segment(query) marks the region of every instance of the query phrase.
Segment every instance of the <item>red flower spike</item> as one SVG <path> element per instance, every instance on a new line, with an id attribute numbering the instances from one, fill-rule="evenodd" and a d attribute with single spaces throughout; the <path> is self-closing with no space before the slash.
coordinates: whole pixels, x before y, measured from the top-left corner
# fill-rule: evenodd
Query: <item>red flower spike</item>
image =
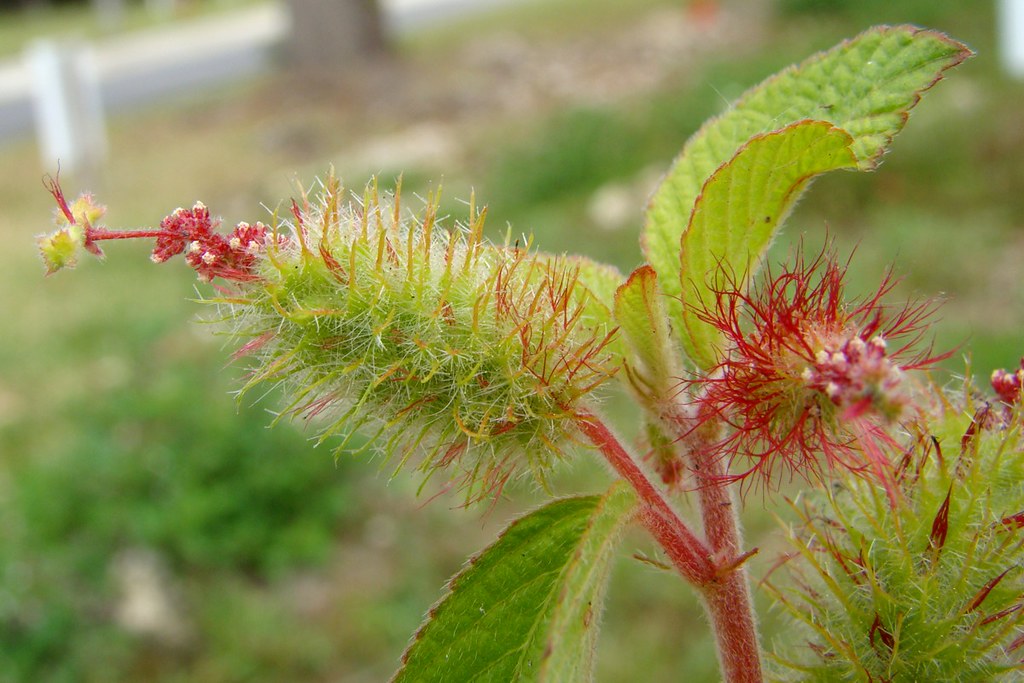
<path id="1" fill-rule="evenodd" d="M 186 262 L 199 273 L 200 278 L 208 281 L 216 277 L 239 281 L 256 279 L 250 271 L 255 263 L 255 253 L 265 245 L 267 229 L 263 224 L 240 223 L 228 237 L 215 232 L 217 224 L 210 217 L 209 210 L 201 203 L 197 202 L 192 209 L 177 209 L 161 222 L 161 228 L 151 259 L 158 264 L 173 256 L 184 252 Z"/>
<path id="2" fill-rule="evenodd" d="M 261 223 L 239 223 L 227 237 L 214 231 L 219 223 L 211 219 L 209 211 L 202 203 L 197 202 L 192 209 L 178 209 L 161 221 L 159 229 L 112 231 L 94 224 L 103 214 L 104 208 L 94 203 L 91 195 L 85 194 L 69 205 L 57 179 L 48 177 L 43 182 L 55 199 L 58 209 L 57 222 L 61 230 L 39 239 L 40 249 L 50 272 L 75 265 L 77 249 L 82 248 L 98 257 L 103 255 L 97 243 L 102 240 L 148 238 L 157 240 L 150 259 L 159 264 L 176 255 L 184 253 L 186 262 L 196 271 L 201 279 L 209 281 L 216 277 L 237 281 L 252 281 L 260 277 L 253 272 L 257 255 L 265 247 L 269 229 Z"/>
<path id="3" fill-rule="evenodd" d="M 180 207 L 162 220 L 160 226 L 160 233 L 157 237 L 151 258 L 154 263 L 163 263 L 172 257 L 182 253 L 194 242 L 198 245 L 212 240 L 214 226 L 209 216 L 209 212 L 202 203 L 197 203 L 192 209 L 187 210 Z"/>
<path id="4" fill-rule="evenodd" d="M 702 420 L 721 420 L 732 430 L 713 450 L 733 465 L 752 462 L 744 471 L 726 476 L 727 481 L 743 481 L 758 473 L 766 484 L 777 469 L 817 478 L 828 468 L 841 467 L 883 480 L 892 502 L 896 497 L 893 468 L 886 455 L 896 444 L 881 428 L 902 419 L 911 402 L 904 383 L 904 372 L 928 367 L 950 355 L 932 356 L 929 349 L 915 355 L 910 350 L 925 334 L 928 318 L 935 310 L 934 301 L 914 302 L 895 308 L 881 302 L 897 283 L 888 273 L 874 295 L 847 303 L 842 296 L 846 267 L 838 263 L 834 253 L 826 250 L 810 262 L 799 256 L 793 266 L 774 274 L 769 268 L 761 284 L 744 293 L 742 283 L 727 272 L 711 306 L 694 311 L 699 318 L 717 328 L 724 336 L 724 357 L 707 375 L 684 382 L 693 392 Z"/>

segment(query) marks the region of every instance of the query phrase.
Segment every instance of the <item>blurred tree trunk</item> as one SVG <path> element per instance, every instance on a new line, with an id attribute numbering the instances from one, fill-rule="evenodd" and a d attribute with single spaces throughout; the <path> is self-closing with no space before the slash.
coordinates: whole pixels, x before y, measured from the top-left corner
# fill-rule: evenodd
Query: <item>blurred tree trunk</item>
<path id="1" fill-rule="evenodd" d="M 364 66 L 384 59 L 389 53 L 380 6 L 376 0 L 288 0 L 293 24 L 288 49 L 292 66 L 305 73 L 312 75 L 336 74 L 340 76 L 351 66 Z"/>

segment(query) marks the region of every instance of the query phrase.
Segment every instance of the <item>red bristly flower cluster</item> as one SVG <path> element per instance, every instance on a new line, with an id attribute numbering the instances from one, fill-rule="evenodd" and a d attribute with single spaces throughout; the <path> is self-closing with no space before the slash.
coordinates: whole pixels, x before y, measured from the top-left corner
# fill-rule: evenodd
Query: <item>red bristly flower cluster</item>
<path id="1" fill-rule="evenodd" d="M 255 253 L 265 245 L 268 228 L 261 223 L 253 225 L 244 222 L 237 225 L 231 234 L 226 236 L 215 232 L 217 223 L 211 219 L 209 211 L 202 203 L 197 202 L 192 209 L 179 208 L 161 221 L 160 230 L 156 234 L 156 244 L 150 258 L 157 263 L 161 263 L 176 255 L 184 252 L 186 261 L 202 279 L 209 281 L 216 277 L 237 281 L 254 280 L 257 276 L 250 272 L 255 263 Z"/>
<path id="2" fill-rule="evenodd" d="M 838 263 L 834 253 L 827 250 L 808 263 L 803 257 L 777 275 L 769 270 L 759 285 L 746 294 L 735 277 L 725 276 L 724 286 L 718 287 L 713 304 L 694 312 L 724 334 L 723 359 L 703 377 L 686 381 L 702 425 L 712 420 L 726 424 L 729 433 L 712 446 L 712 457 L 726 457 L 731 467 L 743 462 L 743 471 L 729 474 L 726 481 L 746 481 L 758 474 L 762 484 L 769 485 L 776 470 L 818 479 L 826 469 L 838 466 L 880 478 L 888 487 L 892 480 L 885 447 L 893 442 L 882 428 L 900 420 L 910 408 L 910 397 L 902 375 L 907 370 L 925 368 L 949 355 L 932 356 L 929 349 L 913 356 L 911 349 L 924 333 L 928 318 L 935 310 L 933 302 L 918 302 L 891 309 L 880 301 L 897 284 L 888 274 L 876 292 L 863 300 L 845 302 L 843 294 L 846 267 Z"/>

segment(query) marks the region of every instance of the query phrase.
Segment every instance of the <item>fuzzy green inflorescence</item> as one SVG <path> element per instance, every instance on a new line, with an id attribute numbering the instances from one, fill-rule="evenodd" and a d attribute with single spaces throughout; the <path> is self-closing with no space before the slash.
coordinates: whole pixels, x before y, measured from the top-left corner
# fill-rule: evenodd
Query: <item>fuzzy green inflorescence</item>
<path id="1" fill-rule="evenodd" d="M 417 216 L 400 206 L 400 192 L 384 196 L 371 184 L 360 201 L 346 199 L 339 182 L 330 176 L 319 193 L 293 204 L 290 236 L 274 230 L 252 271 L 256 278 L 238 283 L 230 293 L 214 300 L 233 335 L 245 342 L 239 353 L 257 361 L 247 388 L 267 382 L 284 382 L 291 402 L 285 413 L 328 418 L 322 439 L 339 432 L 367 432 L 401 466 L 413 458 L 427 475 L 446 468 L 452 485 L 465 488 L 468 501 L 496 492 L 522 463 L 540 479 L 573 432 L 572 420 L 578 401 L 615 372 L 608 345 L 613 335 L 605 306 L 580 281 L 580 264 L 564 257 L 548 257 L 517 246 L 491 246 L 481 239 L 484 215 L 471 208 L 469 224 L 451 231 L 437 225 L 437 203 L 430 201 Z"/>
<path id="2" fill-rule="evenodd" d="M 1021 674 L 1024 636 L 1024 512 L 1019 507 L 1024 494 L 1024 442 L 1020 410 L 1003 404 L 975 403 L 966 391 L 963 398 L 938 397 L 935 414 L 923 419 L 913 446 L 895 458 L 901 497 L 895 508 L 886 494 L 870 482 L 849 475 L 828 492 L 793 504 L 801 522 L 791 537 L 796 552 L 786 565 L 792 582 L 790 589 L 766 580 L 769 588 L 806 628 L 802 638 L 789 634 L 776 659 L 791 673 L 781 680 L 829 681 L 844 680 L 889 681 L 1003 681 L 1010 672 Z"/>

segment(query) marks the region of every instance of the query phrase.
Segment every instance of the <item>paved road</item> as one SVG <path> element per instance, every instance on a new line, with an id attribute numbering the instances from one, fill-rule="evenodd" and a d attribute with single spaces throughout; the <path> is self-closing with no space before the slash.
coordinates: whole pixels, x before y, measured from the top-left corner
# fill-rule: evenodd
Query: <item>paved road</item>
<path id="1" fill-rule="evenodd" d="M 208 88 L 259 73 L 271 66 L 273 49 L 286 34 L 289 24 L 287 13 L 280 4 L 269 3 L 229 14 L 178 23 L 170 27 L 145 31 L 109 40 L 92 48 L 104 109 L 109 112 L 154 103 L 160 99 Z M 34 131 L 34 115 L 32 103 L 33 84 L 23 59 L 0 62 L 0 142 L 26 136 Z M 477 12 L 516 0 L 382 0 L 390 28 L 398 33 L 408 32 L 470 12 Z"/>

